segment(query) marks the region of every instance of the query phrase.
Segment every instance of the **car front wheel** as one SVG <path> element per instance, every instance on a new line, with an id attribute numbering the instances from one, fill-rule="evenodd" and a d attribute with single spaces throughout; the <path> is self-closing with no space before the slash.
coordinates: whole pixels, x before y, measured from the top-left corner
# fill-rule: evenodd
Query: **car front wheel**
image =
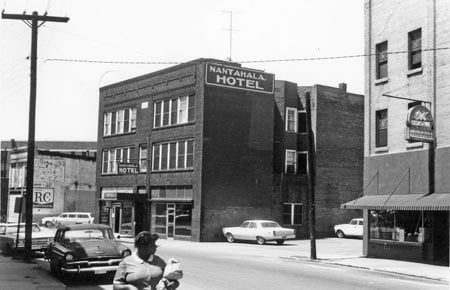
<path id="1" fill-rule="evenodd" d="M 226 236 L 226 238 L 229 243 L 233 243 L 235 240 L 232 234 L 231 233 L 227 233 Z"/>
<path id="2" fill-rule="evenodd" d="M 258 236 L 256 239 L 257 243 L 260 245 L 266 244 L 265 243 L 265 239 L 262 237 Z"/>
<path id="3" fill-rule="evenodd" d="M 48 228 L 55 226 L 54 225 L 52 222 L 48 221 L 46 223 L 45 221 L 45 226 Z"/>
<path id="4" fill-rule="evenodd" d="M 337 237 L 340 238 L 344 238 L 345 236 L 344 232 L 340 230 L 339 229 L 336 233 Z"/>

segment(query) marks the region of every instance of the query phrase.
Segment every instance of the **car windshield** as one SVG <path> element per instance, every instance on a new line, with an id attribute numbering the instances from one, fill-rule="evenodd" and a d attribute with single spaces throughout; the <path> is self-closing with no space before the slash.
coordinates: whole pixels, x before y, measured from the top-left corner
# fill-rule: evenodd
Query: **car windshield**
<path id="1" fill-rule="evenodd" d="M 17 233 L 17 225 L 8 225 L 6 229 L 6 234 L 12 234 Z M 39 232 L 41 231 L 39 227 L 40 226 L 35 225 L 32 225 L 32 232 Z M 21 224 L 19 228 L 19 232 L 22 233 L 26 232 L 25 231 L 25 224 Z"/>
<path id="2" fill-rule="evenodd" d="M 261 225 L 262 228 L 280 227 L 280 225 L 278 223 L 274 222 L 262 222 Z"/>
<path id="3" fill-rule="evenodd" d="M 109 232 L 99 229 L 85 229 L 83 230 L 70 230 L 65 232 L 64 236 L 64 240 L 72 242 L 91 240 L 96 240 L 111 239 Z"/>

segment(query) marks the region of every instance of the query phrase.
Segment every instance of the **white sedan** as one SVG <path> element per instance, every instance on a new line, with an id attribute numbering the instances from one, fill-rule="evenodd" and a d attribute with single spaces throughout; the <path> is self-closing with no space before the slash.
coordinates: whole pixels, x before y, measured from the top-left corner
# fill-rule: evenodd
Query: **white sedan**
<path id="1" fill-rule="evenodd" d="M 335 234 L 336 234 L 338 238 L 343 238 L 346 236 L 362 237 L 363 235 L 363 218 L 354 218 L 347 224 L 343 224 L 335 225 L 334 228 Z"/>
<path id="2" fill-rule="evenodd" d="M 294 229 L 286 228 L 282 228 L 277 222 L 268 220 L 249 220 L 244 222 L 238 227 L 224 227 L 222 231 L 228 242 L 232 243 L 236 240 L 248 240 L 255 241 L 261 245 L 268 241 L 276 241 L 279 245 L 283 244 L 285 240 L 290 239 L 295 239 L 296 234 Z"/>

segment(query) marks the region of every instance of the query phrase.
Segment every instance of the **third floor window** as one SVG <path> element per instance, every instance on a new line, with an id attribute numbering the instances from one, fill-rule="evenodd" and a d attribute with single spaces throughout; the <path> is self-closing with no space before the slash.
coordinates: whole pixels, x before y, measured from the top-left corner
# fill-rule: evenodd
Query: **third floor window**
<path id="1" fill-rule="evenodd" d="M 387 54 L 388 48 L 388 42 L 386 41 L 376 45 L 376 78 L 378 79 L 387 78 L 388 74 L 388 52 Z"/>
<path id="2" fill-rule="evenodd" d="M 122 109 L 105 113 L 104 114 L 104 127 L 103 136 L 107 136 L 127 133 L 136 131 L 136 108 L 125 108 L 127 109 Z"/>
<path id="3" fill-rule="evenodd" d="M 154 102 L 154 128 L 156 128 L 186 123 L 194 121 L 195 109 L 194 96 L 183 96 L 175 98 L 162 100 Z"/>

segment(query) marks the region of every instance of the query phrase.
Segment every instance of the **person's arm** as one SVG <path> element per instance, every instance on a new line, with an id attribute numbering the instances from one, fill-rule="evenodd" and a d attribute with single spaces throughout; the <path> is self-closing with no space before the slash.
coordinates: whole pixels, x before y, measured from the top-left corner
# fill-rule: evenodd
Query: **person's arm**
<path id="1" fill-rule="evenodd" d="M 113 290 L 138 290 L 138 288 L 131 284 L 128 284 L 126 279 L 127 277 L 127 270 L 126 261 L 121 261 L 116 271 L 113 281 Z"/>
<path id="2" fill-rule="evenodd" d="M 131 284 L 113 284 L 113 290 L 139 290 L 138 288 Z"/>

